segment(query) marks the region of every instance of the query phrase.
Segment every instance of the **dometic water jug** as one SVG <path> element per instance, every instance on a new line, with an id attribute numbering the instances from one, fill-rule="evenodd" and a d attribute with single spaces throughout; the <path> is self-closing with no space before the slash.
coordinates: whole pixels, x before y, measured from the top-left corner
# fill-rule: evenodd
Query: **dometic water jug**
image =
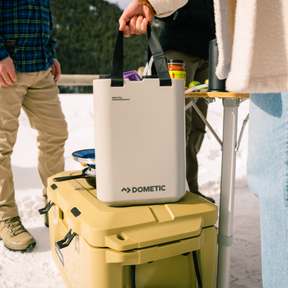
<path id="1" fill-rule="evenodd" d="M 97 183 L 97 198 L 103 203 L 109 206 L 122 206 L 143 204 L 175 202 L 181 199 L 185 194 L 185 108 L 184 79 L 171 79 L 163 51 L 155 33 L 151 28 L 151 34 L 147 33 L 149 47 L 153 56 L 157 74 L 155 78 L 144 78 L 140 81 L 131 81 L 123 78 L 123 33 L 119 32 L 115 47 L 111 68 L 110 78 L 100 78 L 93 81 L 94 102 L 96 171 Z"/>

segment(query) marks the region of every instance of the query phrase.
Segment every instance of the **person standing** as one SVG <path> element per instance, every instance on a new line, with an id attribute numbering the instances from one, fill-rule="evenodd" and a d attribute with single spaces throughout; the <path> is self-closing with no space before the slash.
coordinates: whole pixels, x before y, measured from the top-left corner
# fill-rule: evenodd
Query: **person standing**
<path id="1" fill-rule="evenodd" d="M 258 197 L 260 204 L 262 275 L 263 288 L 286 288 L 288 281 L 288 186 L 287 182 L 288 160 L 288 120 L 288 24 L 287 17 L 288 1 L 284 0 L 271 1 L 267 0 L 250 0 L 242 1 L 230 0 L 226 1 L 214 0 L 216 35 L 219 53 L 216 75 L 220 80 L 227 77 L 226 90 L 241 93 L 250 93 L 249 110 L 248 156 L 247 165 L 247 179 L 250 190 Z M 174 11 L 187 3 L 187 0 L 133 0 L 125 10 L 119 20 L 120 29 L 127 38 L 133 33 L 140 34 L 146 32 L 148 22 L 152 21 L 154 15 L 165 17 L 170 15 Z M 125 24 L 131 19 L 129 26 Z"/>
<path id="2" fill-rule="evenodd" d="M 11 165 L 11 157 L 16 140 L 19 123 L 18 119 L 22 107 L 29 119 L 30 126 L 38 131 L 37 139 L 38 155 L 38 170 L 42 182 L 44 202 L 47 202 L 47 178 L 59 172 L 64 170 L 64 145 L 68 137 L 67 124 L 62 111 L 57 84 L 61 74 L 61 68 L 55 54 L 56 41 L 51 35 L 53 27 L 51 10 L 49 0 L 25 0 L 21 1 L 0 1 L 0 8 L 0 238 L 8 249 L 16 251 L 25 251 L 33 249 L 36 244 L 35 239 L 22 225 L 15 200 L 15 195 Z M 48 227 L 47 217 L 44 222 Z"/>
<path id="3" fill-rule="evenodd" d="M 208 62 L 209 42 L 216 38 L 215 30 L 213 2 L 210 0 L 189 0 L 187 4 L 168 17 L 158 19 L 164 22 L 161 31 L 159 40 L 167 60 L 174 59 L 185 61 L 186 79 L 186 87 L 190 82 L 195 80 L 203 84 L 208 77 Z M 186 121 L 186 177 L 189 188 L 189 191 L 201 196 L 214 203 L 216 202 L 213 198 L 205 196 L 199 191 L 198 182 L 198 164 L 197 155 L 200 150 L 205 134 L 205 124 L 193 107 L 187 109 L 185 115 Z M 208 106 L 204 98 L 200 98 L 196 103 L 202 113 L 206 118 Z M 187 104 L 193 100 L 189 99 L 185 99 L 185 104 Z"/>

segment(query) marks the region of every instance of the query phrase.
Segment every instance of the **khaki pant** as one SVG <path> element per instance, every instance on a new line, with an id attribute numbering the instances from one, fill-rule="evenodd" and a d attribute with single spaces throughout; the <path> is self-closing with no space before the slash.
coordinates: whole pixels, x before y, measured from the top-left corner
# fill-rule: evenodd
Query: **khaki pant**
<path id="1" fill-rule="evenodd" d="M 203 121 L 199 116 L 197 112 L 191 107 L 186 110 L 185 118 L 186 122 L 186 177 L 188 184 L 190 192 L 198 191 L 198 166 L 197 155 L 201 147 L 204 137 L 205 133 L 205 125 Z M 206 61 L 198 57 L 195 57 L 189 54 L 181 52 L 169 50 L 165 52 L 165 56 L 168 60 L 171 59 L 177 59 L 185 61 L 186 74 L 186 86 L 188 87 L 189 83 L 194 80 L 198 81 L 202 84 L 204 84 L 205 80 L 208 79 L 209 69 L 208 61 Z M 206 118 L 208 107 L 206 103 L 205 104 L 205 99 L 199 98 L 196 104 Z M 186 105 L 192 100 L 190 99 L 186 99 L 185 102 Z"/>
<path id="2" fill-rule="evenodd" d="M 64 170 L 64 144 L 68 137 L 67 124 L 61 108 L 61 104 L 58 96 L 59 90 L 51 75 L 51 69 L 45 71 L 30 73 L 21 73 L 16 71 L 18 81 L 12 86 L 6 87 L 0 86 L 0 220 L 4 220 L 18 215 L 18 210 L 15 202 L 14 189 L 11 166 L 11 157 L 16 140 L 19 123 L 18 119 L 22 107 L 29 119 L 30 126 L 38 131 L 37 139 L 38 155 L 38 170 L 43 186 L 43 197 L 46 197 L 47 178 L 59 172 Z"/>

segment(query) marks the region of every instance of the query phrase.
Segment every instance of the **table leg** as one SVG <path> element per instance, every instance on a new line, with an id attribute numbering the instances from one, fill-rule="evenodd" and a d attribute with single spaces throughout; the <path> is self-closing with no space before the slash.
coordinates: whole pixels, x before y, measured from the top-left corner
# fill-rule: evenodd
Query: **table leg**
<path id="1" fill-rule="evenodd" d="M 221 178 L 219 214 L 218 243 L 218 255 L 217 278 L 217 288 L 229 288 L 230 268 L 230 253 L 233 237 L 233 223 L 234 203 L 235 181 L 236 152 L 237 138 L 238 101 L 238 99 L 223 99 L 223 107 L 224 111 L 223 120 L 223 136 Z"/>

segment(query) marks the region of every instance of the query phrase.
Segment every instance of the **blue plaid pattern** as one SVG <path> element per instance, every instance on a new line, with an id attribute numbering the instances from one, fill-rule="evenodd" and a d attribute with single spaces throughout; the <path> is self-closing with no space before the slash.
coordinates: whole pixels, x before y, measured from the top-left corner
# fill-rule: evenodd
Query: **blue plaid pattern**
<path id="1" fill-rule="evenodd" d="M 36 72 L 46 70 L 54 63 L 53 58 L 56 58 L 56 54 L 55 50 L 56 44 L 55 38 L 51 37 L 51 32 L 53 28 L 52 17 L 49 0 L 11 0 L 7 1 L 0 1 L 0 62 L 10 56 L 13 59 L 16 70 L 20 72 Z"/>

